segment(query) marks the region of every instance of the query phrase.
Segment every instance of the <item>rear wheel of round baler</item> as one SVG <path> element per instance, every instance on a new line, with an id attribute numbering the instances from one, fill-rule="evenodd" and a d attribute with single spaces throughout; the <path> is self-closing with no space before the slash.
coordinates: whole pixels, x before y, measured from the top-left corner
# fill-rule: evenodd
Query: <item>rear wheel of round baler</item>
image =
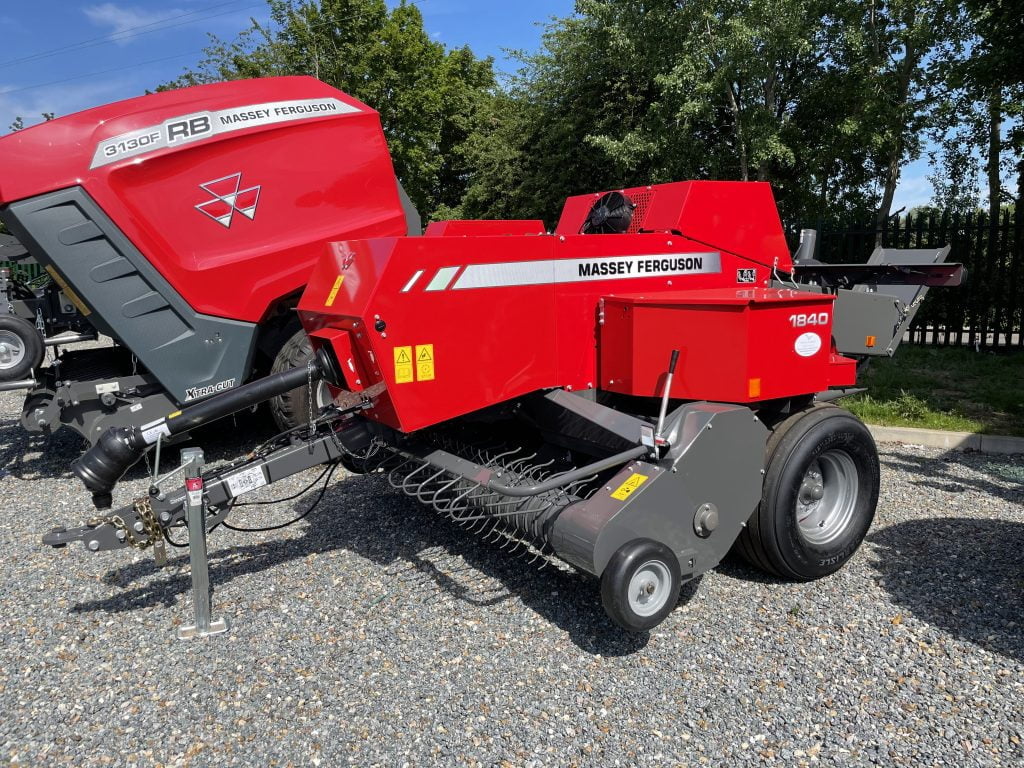
<path id="1" fill-rule="evenodd" d="M 310 419 L 310 386 L 302 386 L 274 398 L 270 402 L 271 413 L 278 428 L 283 431 L 308 423 Z M 293 368 L 307 365 L 313 354 L 311 345 L 305 332 L 299 328 L 284 344 L 276 355 L 271 370 L 272 374 Z M 329 404 L 332 399 L 328 386 L 323 381 L 313 382 L 312 388 L 314 397 L 312 408 L 312 414 L 315 419 L 321 408 Z"/>
<path id="2" fill-rule="evenodd" d="M 41 364 L 45 351 L 42 337 L 34 325 L 21 318 L 10 315 L 0 316 L 0 382 L 7 382 L 23 380 L 31 376 L 33 370 Z"/>
<path id="3" fill-rule="evenodd" d="M 879 492 L 879 464 L 874 441 L 864 424 L 846 410 L 830 405 L 818 405 L 793 415 L 775 426 L 767 445 L 766 470 L 761 501 L 737 540 L 736 549 L 751 564 L 773 575 L 800 581 L 809 581 L 834 573 L 854 554 L 862 542 L 873 520 Z"/>

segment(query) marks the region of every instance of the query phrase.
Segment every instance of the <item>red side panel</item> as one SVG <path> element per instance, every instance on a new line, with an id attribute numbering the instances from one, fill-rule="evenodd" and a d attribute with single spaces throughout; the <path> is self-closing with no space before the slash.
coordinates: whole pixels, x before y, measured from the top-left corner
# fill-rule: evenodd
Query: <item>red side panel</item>
<path id="1" fill-rule="evenodd" d="M 748 403 L 826 389 L 831 385 L 831 337 L 833 296 L 791 290 L 729 289 L 666 292 L 653 295 L 620 295 L 606 299 L 605 320 L 600 333 L 600 366 L 603 389 L 623 394 L 651 397 L 661 396 L 671 351 L 679 349 L 680 357 L 672 387 L 673 398 Z"/>
<path id="2" fill-rule="evenodd" d="M 737 273 L 749 268 L 736 257 L 673 235 L 648 234 L 612 236 L 500 236 L 393 238 L 335 243 L 314 271 L 298 308 L 307 332 L 327 328 L 348 331 L 366 390 L 382 382 L 386 389 L 367 416 L 409 432 L 544 388 L 563 387 L 577 390 L 603 387 L 599 374 L 598 332 L 602 298 L 618 291 L 652 293 L 737 285 Z M 767 280 L 767 268 L 754 268 L 750 280 Z"/>
<path id="3" fill-rule="evenodd" d="M 790 272 L 791 259 L 770 185 L 762 182 L 688 181 L 622 190 L 636 206 L 630 231 L 678 232 L 690 239 L 770 267 L 775 264 L 780 271 Z M 568 198 L 556 230 L 557 234 L 576 234 L 580 232 L 590 208 L 602 193 Z"/>
<path id="4" fill-rule="evenodd" d="M 406 223 L 377 112 L 313 78 L 292 77 L 224 83 L 150 95 L 78 113 L 0 139 L 0 204 L 76 185 L 83 187 L 197 312 L 253 322 L 259 321 L 274 300 L 299 290 L 327 242 L 341 238 L 406 234 Z"/>

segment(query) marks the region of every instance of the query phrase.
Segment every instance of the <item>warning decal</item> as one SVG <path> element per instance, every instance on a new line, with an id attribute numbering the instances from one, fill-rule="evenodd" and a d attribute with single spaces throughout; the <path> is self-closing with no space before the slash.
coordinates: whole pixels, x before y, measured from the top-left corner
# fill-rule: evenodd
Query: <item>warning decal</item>
<path id="1" fill-rule="evenodd" d="M 417 380 L 422 381 L 432 381 L 435 377 L 433 344 L 416 345 L 416 356 Z"/>
<path id="2" fill-rule="evenodd" d="M 634 473 L 611 494 L 611 498 L 622 501 L 626 501 L 649 477 L 638 473 Z"/>
<path id="3" fill-rule="evenodd" d="M 325 307 L 331 307 L 334 303 L 338 293 L 344 280 L 344 275 L 338 275 L 328 296 L 325 302 Z"/>
<path id="4" fill-rule="evenodd" d="M 411 346 L 403 346 L 401 347 L 394 347 L 394 357 L 395 377 L 396 383 L 410 383 L 414 381 L 414 367 Z"/>

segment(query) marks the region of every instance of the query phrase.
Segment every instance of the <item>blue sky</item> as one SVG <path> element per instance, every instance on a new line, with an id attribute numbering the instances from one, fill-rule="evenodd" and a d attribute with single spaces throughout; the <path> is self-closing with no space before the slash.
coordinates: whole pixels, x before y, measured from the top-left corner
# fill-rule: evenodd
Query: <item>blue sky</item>
<path id="1" fill-rule="evenodd" d="M 137 95 L 178 75 L 183 69 L 197 61 L 210 33 L 229 40 L 249 24 L 249 18 L 266 19 L 266 0 L 48 0 L 29 2 L 8 0 L 0 6 L 0 38 L 4 43 L 0 59 L 0 134 L 19 114 L 31 125 L 44 112 L 62 114 Z M 428 32 L 436 39 L 455 48 L 467 44 L 479 55 L 493 55 L 501 72 L 516 68 L 503 49 L 533 50 L 538 46 L 544 23 L 554 16 L 567 16 L 573 11 L 574 0 L 518 0 L 511 2 L 472 0 L 418 0 Z M 926 203 L 931 197 L 927 162 L 923 160 L 906 167 L 892 210 Z"/>

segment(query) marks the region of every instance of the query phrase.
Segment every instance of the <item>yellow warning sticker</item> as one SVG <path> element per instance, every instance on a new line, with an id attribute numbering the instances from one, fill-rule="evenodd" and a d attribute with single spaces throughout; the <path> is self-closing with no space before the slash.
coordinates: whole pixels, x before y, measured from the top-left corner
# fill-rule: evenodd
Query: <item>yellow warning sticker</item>
<path id="1" fill-rule="evenodd" d="M 636 473 L 634 473 L 611 494 L 611 498 L 622 501 L 626 501 L 634 491 L 636 491 L 644 482 L 648 480 L 648 476 Z"/>
<path id="2" fill-rule="evenodd" d="M 325 302 L 325 307 L 332 307 L 344 280 L 344 275 L 338 275 L 328 296 Z"/>
<path id="3" fill-rule="evenodd" d="M 434 344 L 416 345 L 416 356 L 417 378 L 420 381 L 431 381 L 435 379 L 434 356 Z"/>
<path id="4" fill-rule="evenodd" d="M 394 357 L 395 377 L 396 383 L 410 383 L 414 381 L 414 367 L 411 346 L 402 346 L 400 347 L 394 347 Z"/>

